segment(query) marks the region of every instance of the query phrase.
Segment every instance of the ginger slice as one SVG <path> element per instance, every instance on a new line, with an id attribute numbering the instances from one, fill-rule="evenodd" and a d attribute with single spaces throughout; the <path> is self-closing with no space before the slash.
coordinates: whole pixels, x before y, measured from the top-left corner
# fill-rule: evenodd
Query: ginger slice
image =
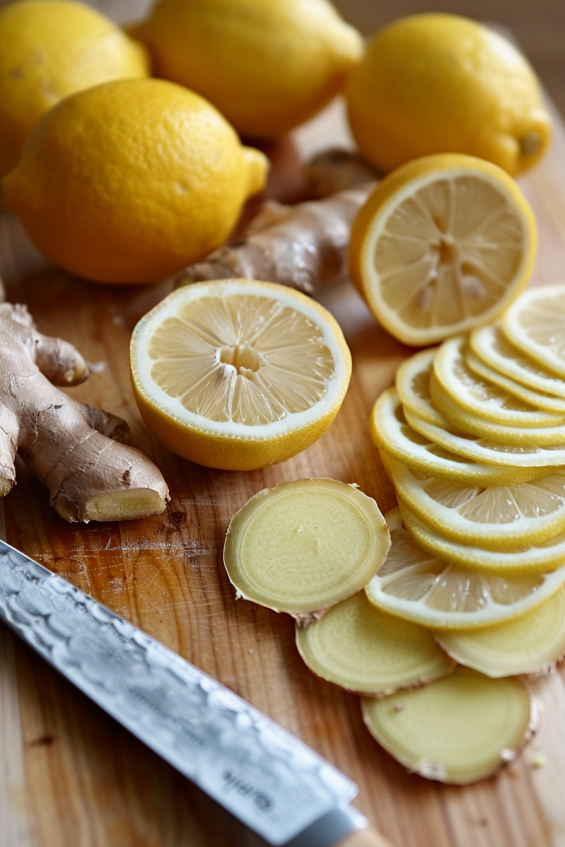
<path id="1" fill-rule="evenodd" d="M 313 621 L 305 628 L 297 627 L 296 642 L 300 655 L 308 667 L 318 676 L 356 693 L 383 696 L 403 688 L 416 687 L 451 673 L 456 665 L 436 644 L 432 632 L 417 625 L 380 611 L 369 602 L 365 594 L 361 592 L 340 603 L 327 611 L 321 619 Z"/>
<path id="2" fill-rule="evenodd" d="M 453 632 L 446 631 L 436 635 L 437 642 L 458 662 L 493 678 L 522 674 L 537 675 L 550 672 L 565 654 L 565 588 L 561 588 L 558 592 L 531 611 L 515 620 L 473 631 Z"/>
<path id="3" fill-rule="evenodd" d="M 144 517 L 162 512 L 169 497 L 167 486 L 158 468 L 138 450 L 122 443 L 130 433 L 124 421 L 103 411 L 84 406 L 60 391 L 55 385 L 75 385 L 87 378 L 88 370 L 83 358 L 72 345 L 60 339 L 46 337 L 37 331 L 25 306 L 2 303 L 0 309 L 0 495 L 6 494 L 15 482 L 15 453 L 19 453 L 39 480 L 49 488 L 51 504 L 61 517 L 69 521 L 118 520 Z"/>
<path id="4" fill-rule="evenodd" d="M 390 544 L 390 536 L 383 517 L 375 501 L 353 486 L 332 479 L 303 479 L 278 485 L 255 494 L 234 516 L 228 528 L 224 550 L 224 563 L 229 578 L 236 589 L 237 595 L 279 612 L 288 612 L 305 624 L 326 609 L 360 591 L 384 561 Z"/>
<path id="5" fill-rule="evenodd" d="M 537 728 L 539 717 L 537 702 L 526 685 L 516 678 L 492 679 L 471 669 L 459 666 L 453 673 L 424 687 L 396 694 L 381 700 L 364 698 L 362 702 L 363 718 L 371 734 L 392 756 L 411 770 L 425 777 L 447 783 L 468 784 L 489 776 L 505 763 L 512 761 Z"/>

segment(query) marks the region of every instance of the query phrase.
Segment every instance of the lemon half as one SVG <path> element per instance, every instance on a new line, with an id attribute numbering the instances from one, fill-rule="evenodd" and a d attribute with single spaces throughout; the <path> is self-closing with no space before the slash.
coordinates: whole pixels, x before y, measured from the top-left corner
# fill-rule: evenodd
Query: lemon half
<path id="1" fill-rule="evenodd" d="M 441 154 L 415 160 L 397 169 L 378 184 L 359 212 L 352 229 L 349 256 L 351 277 L 376 317 L 393 336 L 410 345 L 427 345 L 494 319 L 513 301 L 530 277 L 536 250 L 536 227 L 532 211 L 513 179 L 503 169 L 477 158 L 453 154 Z"/>
<path id="2" fill-rule="evenodd" d="M 325 432 L 340 408 L 351 374 L 351 357 L 338 324 L 326 310 L 304 295 L 277 284 L 235 279 L 189 285 L 172 293 L 138 323 L 131 341 L 131 360 L 134 394 L 144 421 L 171 450 L 193 461 L 211 467 L 234 470 L 249 470 L 285 460 L 309 446 Z"/>

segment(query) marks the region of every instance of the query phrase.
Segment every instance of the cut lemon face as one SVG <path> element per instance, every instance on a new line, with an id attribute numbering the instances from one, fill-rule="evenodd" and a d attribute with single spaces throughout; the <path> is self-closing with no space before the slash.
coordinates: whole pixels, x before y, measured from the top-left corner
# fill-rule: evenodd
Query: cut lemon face
<path id="1" fill-rule="evenodd" d="M 515 467 L 503 464 L 496 465 L 472 460 L 444 448 L 429 438 L 417 431 L 408 423 L 396 389 L 393 388 L 383 392 L 375 404 L 371 416 L 370 423 L 371 437 L 378 448 L 415 471 L 469 485 L 500 485 L 517 482 L 533 478 L 544 472 L 538 467 Z"/>
<path id="2" fill-rule="evenodd" d="M 400 508 L 405 527 L 417 543 L 430 554 L 464 568 L 495 573 L 501 576 L 512 576 L 526 574 L 548 574 L 553 571 L 557 574 L 554 580 L 552 575 L 552 584 L 557 587 L 565 581 L 565 531 L 558 533 L 547 540 L 512 551 L 494 551 L 478 545 L 466 544 L 447 538 L 422 521 L 402 502 Z"/>
<path id="3" fill-rule="evenodd" d="M 494 384 L 515 397 L 532 406 L 549 411 L 565 414 L 565 399 L 540 391 L 534 390 L 501 373 L 488 365 L 477 356 L 471 349 L 467 348 L 465 352 L 465 360 L 469 369 L 483 379 Z"/>
<path id="4" fill-rule="evenodd" d="M 460 410 L 462 419 L 466 413 L 497 423 L 514 427 L 534 428 L 557 426 L 565 423 L 565 416 L 544 410 L 524 402 L 498 385 L 486 380 L 470 369 L 465 358 L 465 352 L 467 341 L 465 337 L 457 337 L 443 342 L 433 359 L 433 370 L 435 377 L 444 391 Z"/>
<path id="5" fill-rule="evenodd" d="M 536 730 L 539 719 L 539 709 L 528 688 L 518 679 L 492 679 L 471 669 L 459 666 L 452 674 L 414 691 L 401 692 L 381 700 L 364 698 L 362 702 L 363 718 L 369 730 L 378 742 L 403 765 L 425 777 L 447 783 L 468 784 L 489 776 L 504 764 L 514 759 L 523 745 Z"/>
<path id="6" fill-rule="evenodd" d="M 230 523 L 224 549 L 224 564 L 229 578 L 240 596 L 277 611 L 290 613 L 303 621 L 362 590 L 384 560 L 390 544 L 389 533 L 383 517 L 374 500 L 353 486 L 330 479 L 304 479 L 280 484 L 255 495 L 235 514 Z"/>
<path id="7" fill-rule="evenodd" d="M 565 379 L 565 284 L 536 288 L 527 291 L 502 319 L 502 329 L 508 339 L 529 356 L 561 377 Z"/>
<path id="8" fill-rule="evenodd" d="M 427 345 L 492 320 L 509 305 L 530 277 L 536 248 L 536 229 L 532 211 L 512 178 L 498 167 L 478 158 L 453 154 L 440 154 L 411 161 L 390 174 L 378 184 L 359 213 L 353 225 L 349 254 L 351 276 L 379 321 L 398 339 L 410 345 Z"/>
<path id="9" fill-rule="evenodd" d="M 407 409 L 405 413 L 409 425 L 420 434 L 444 448 L 474 461 L 523 468 L 539 468 L 565 465 L 565 443 L 546 446 L 538 446 L 530 444 L 506 444 L 502 442 L 466 433 L 451 426 L 446 419 L 441 427 L 430 423 Z"/>
<path id="10" fill-rule="evenodd" d="M 509 342 L 498 325 L 477 328 L 470 334 L 470 348 L 485 363 L 510 378 L 534 390 L 548 393 L 565 399 L 565 382 L 554 373 L 545 368 L 513 344 Z"/>
<path id="11" fill-rule="evenodd" d="M 308 667 L 318 676 L 351 691 L 379 696 L 384 696 L 402 688 L 419 686 L 450 673 L 456 666 L 436 644 L 433 633 L 410 622 L 382 612 L 369 602 L 363 591 L 328 610 L 321 619 L 312 622 L 305 628 L 296 628 L 296 641 L 299 652 Z"/>
<path id="12" fill-rule="evenodd" d="M 470 487 L 453 482 L 415 474 L 402 464 L 392 459 L 385 459 L 385 467 L 395 487 L 398 497 L 426 524 L 445 537 L 466 544 L 480 545 L 491 550 L 515 550 L 546 540 L 565 529 L 565 471 L 559 470 L 534 480 L 513 485 L 489 487 Z"/>
<path id="13" fill-rule="evenodd" d="M 380 609 L 432 629 L 471 629 L 491 625 L 518 617 L 539 604 L 563 585 L 563 575 L 557 572 L 547 575 L 502 576 L 465 569 L 432 556 L 416 543 L 403 526 L 400 510 L 395 509 L 385 515 L 391 536 L 391 546 L 385 561 L 365 588 L 368 599 Z"/>
<path id="14" fill-rule="evenodd" d="M 565 654 L 565 588 L 561 589 L 534 609 L 516 620 L 470 632 L 445 632 L 436 634 L 438 642 L 458 663 L 472 668 L 492 678 L 507 677 L 512 675 L 549 673 Z"/>
<path id="15" fill-rule="evenodd" d="M 168 448 L 190 460 L 211 467 L 233 470 L 247 470 L 286 460 L 312 444 L 329 427 L 344 398 L 351 371 L 351 357 L 338 324 L 328 312 L 305 295 L 276 284 L 234 279 L 189 285 L 172 292 L 137 324 L 131 341 L 131 364 L 134 395 L 145 423 Z"/>

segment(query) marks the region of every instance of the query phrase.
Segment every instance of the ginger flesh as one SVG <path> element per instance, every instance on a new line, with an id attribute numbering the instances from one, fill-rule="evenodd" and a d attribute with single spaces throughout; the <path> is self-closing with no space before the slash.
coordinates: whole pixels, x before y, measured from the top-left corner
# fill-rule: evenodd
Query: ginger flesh
<path id="1" fill-rule="evenodd" d="M 328 610 L 321 619 L 313 621 L 305 628 L 296 627 L 296 644 L 301 657 L 314 674 L 347 690 L 382 697 L 403 688 L 417 687 L 452 672 L 456 664 L 436 645 L 433 632 L 410 622 L 380 611 L 369 602 L 364 592 L 360 592 Z"/>
<path id="2" fill-rule="evenodd" d="M 55 387 L 76 385 L 87 377 L 88 369 L 82 357 L 72 345 L 60 339 L 47 337 L 37 331 L 26 306 L 3 303 L 0 307 L 0 493 L 5 495 L 16 481 L 15 456 L 17 451 L 35 475 L 50 490 L 50 502 L 60 516 L 69 521 L 114 520 L 138 518 L 162 512 L 169 497 L 167 486 L 158 468 L 138 450 L 123 443 L 129 436 L 128 424 L 114 415 L 80 404 Z"/>
<path id="3" fill-rule="evenodd" d="M 365 698 L 362 702 L 363 718 L 370 732 L 391 755 L 414 772 L 431 779 L 453 784 L 468 784 L 489 776 L 505 763 L 511 761 L 536 730 L 539 719 L 537 702 L 527 687 L 517 678 L 491 679 L 473 670 L 459 666 L 453 673 L 421 688 L 397 693 L 379 700 Z"/>
<path id="4" fill-rule="evenodd" d="M 291 614 L 302 624 L 309 623 L 327 609 L 361 590 L 384 561 L 390 544 L 388 529 L 375 501 L 354 487 L 332 479 L 303 479 L 284 483 L 262 491 L 253 497 L 234 515 L 228 529 L 224 550 L 224 564 L 229 578 L 240 596 L 274 610 Z"/>

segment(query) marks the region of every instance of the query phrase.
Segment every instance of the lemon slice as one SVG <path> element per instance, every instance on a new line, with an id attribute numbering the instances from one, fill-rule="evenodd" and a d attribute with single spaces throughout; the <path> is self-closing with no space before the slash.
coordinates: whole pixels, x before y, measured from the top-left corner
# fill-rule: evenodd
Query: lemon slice
<path id="1" fill-rule="evenodd" d="M 502 319 L 502 329 L 507 338 L 516 346 L 543 366 L 561 377 L 565 379 L 565 286 L 560 284 L 551 286 L 536 288 L 527 291 Z"/>
<path id="2" fill-rule="evenodd" d="M 478 545 L 466 544 L 447 538 L 419 519 L 405 504 L 401 503 L 400 508 L 405 527 L 417 543 L 431 555 L 465 568 L 493 573 L 499 576 L 533 575 L 540 574 L 551 580 L 551 585 L 556 589 L 565 582 L 565 531 L 560 532 L 544 541 L 512 551 L 494 551 Z"/>
<path id="3" fill-rule="evenodd" d="M 550 411 L 565 414 L 565 399 L 540 391 L 534 390 L 499 372 L 482 361 L 471 349 L 467 348 L 465 352 L 465 360 L 469 369 L 483 379 L 496 385 L 529 405 Z"/>
<path id="4" fill-rule="evenodd" d="M 443 416 L 435 410 L 431 401 L 430 386 L 430 378 L 434 360 L 438 347 L 434 347 L 420 352 L 412 356 L 403 363 L 397 371 L 395 383 L 400 400 L 404 407 L 411 410 L 427 421 L 442 426 Z"/>
<path id="5" fill-rule="evenodd" d="M 421 685 L 450 673 L 455 665 L 436 644 L 432 632 L 402 619 L 382 612 L 369 602 L 365 594 L 361 592 L 333 607 L 319 620 L 311 622 L 306 628 L 296 628 L 296 641 L 299 652 L 306 664 L 317 676 L 354 692 L 382 696 L 403 688 Z"/>
<path id="6" fill-rule="evenodd" d="M 470 346 L 474 353 L 485 363 L 506 376 L 532 389 L 565 398 L 565 382 L 552 372 L 545 368 L 514 345 L 509 342 L 498 325 L 476 328 L 470 335 Z"/>
<path id="7" fill-rule="evenodd" d="M 396 694 L 381 700 L 363 698 L 362 703 L 363 718 L 369 730 L 381 746 L 411 771 L 431 779 L 454 784 L 467 784 L 489 776 L 504 764 L 514 759 L 523 745 L 536 730 L 539 720 L 537 703 L 526 686 L 518 679 L 492 679 L 471 669 L 459 666 L 453 673 L 422 688 Z"/>
<path id="8" fill-rule="evenodd" d="M 389 531 L 375 501 L 353 486 L 330 479 L 305 479 L 280 484 L 255 495 L 235 514 L 229 525 L 224 548 L 224 564 L 229 578 L 240 596 L 277 611 L 287 612 L 306 622 L 315 613 L 330 607 L 360 591 L 384 561 L 390 544 Z"/>
<path id="9" fill-rule="evenodd" d="M 395 487 L 398 497 L 427 525 L 446 538 L 468 544 L 480 545 L 490 550 L 515 550 L 546 540 L 565 529 L 565 471 L 560 470 L 533 480 L 512 485 L 488 487 L 470 487 L 451 481 L 414 474 L 406 467 L 393 459 L 385 458 L 385 467 Z"/>
<path id="10" fill-rule="evenodd" d="M 414 471 L 471 485 L 500 485 L 534 478 L 544 472 L 543 468 L 531 467 L 515 467 L 503 464 L 496 465 L 471 460 L 445 449 L 410 426 L 406 419 L 397 391 L 393 388 L 383 392 L 375 404 L 370 419 L 370 428 L 373 441 L 380 450 L 408 466 Z"/>
<path id="11" fill-rule="evenodd" d="M 532 575 L 500 576 L 495 573 L 482 573 L 457 566 L 432 556 L 418 545 L 404 528 L 399 508 L 395 509 L 385 515 L 391 536 L 391 546 L 385 562 L 365 588 L 368 599 L 382 610 L 432 629 L 471 629 L 492 625 L 518 617 L 539 604 L 563 585 L 563 575 L 556 572 L 548 576 L 536 574 Z"/>
<path id="12" fill-rule="evenodd" d="M 538 446 L 530 444 L 507 444 L 460 431 L 445 420 L 441 427 L 430 423 L 407 409 L 405 413 L 407 422 L 414 430 L 443 448 L 477 462 L 489 463 L 524 468 L 560 466 L 565 464 L 565 443 L 546 446 Z"/>
<path id="13" fill-rule="evenodd" d="M 306 296 L 281 285 L 244 280 L 230 279 L 189 285 L 172 292 L 138 323 L 131 341 L 131 361 L 134 395 L 145 423 L 172 451 L 200 464 L 223 469 L 248 470 L 285 460 L 306 448 L 324 433 L 338 412 L 347 388 L 351 370 L 351 357 L 338 324 L 326 310 Z"/>
<path id="14" fill-rule="evenodd" d="M 548 673 L 565 654 L 565 588 L 561 589 L 534 609 L 516 620 L 470 632 L 445 632 L 437 634 L 438 643 L 458 662 L 493 678 L 522 674 L 533 674 Z"/>
<path id="15" fill-rule="evenodd" d="M 462 412 L 462 421 L 466 412 L 493 422 L 509 426 L 530 428 L 558 426 L 565 423 L 565 416 L 536 407 L 524 402 L 499 386 L 479 376 L 469 368 L 465 358 L 466 337 L 458 337 L 444 341 L 433 358 L 433 372 L 442 389 Z"/>
<path id="16" fill-rule="evenodd" d="M 549 426 L 537 427 L 532 426 L 528 427 L 507 425 L 483 418 L 467 409 L 462 409 L 444 390 L 433 372 L 430 381 L 430 390 L 433 406 L 449 423 L 460 431 L 498 442 L 504 446 L 518 445 L 546 447 L 555 445 L 559 446 L 565 443 L 565 423 L 560 423 Z"/>
<path id="17" fill-rule="evenodd" d="M 378 184 L 360 211 L 353 225 L 349 252 L 351 276 L 378 320 L 398 339 L 410 345 L 426 345 L 492 320 L 508 306 L 528 280 L 532 269 L 536 245 L 535 221 L 531 209 L 512 178 L 498 167 L 481 159 L 457 154 L 439 154 L 411 161 L 391 173 Z"/>

